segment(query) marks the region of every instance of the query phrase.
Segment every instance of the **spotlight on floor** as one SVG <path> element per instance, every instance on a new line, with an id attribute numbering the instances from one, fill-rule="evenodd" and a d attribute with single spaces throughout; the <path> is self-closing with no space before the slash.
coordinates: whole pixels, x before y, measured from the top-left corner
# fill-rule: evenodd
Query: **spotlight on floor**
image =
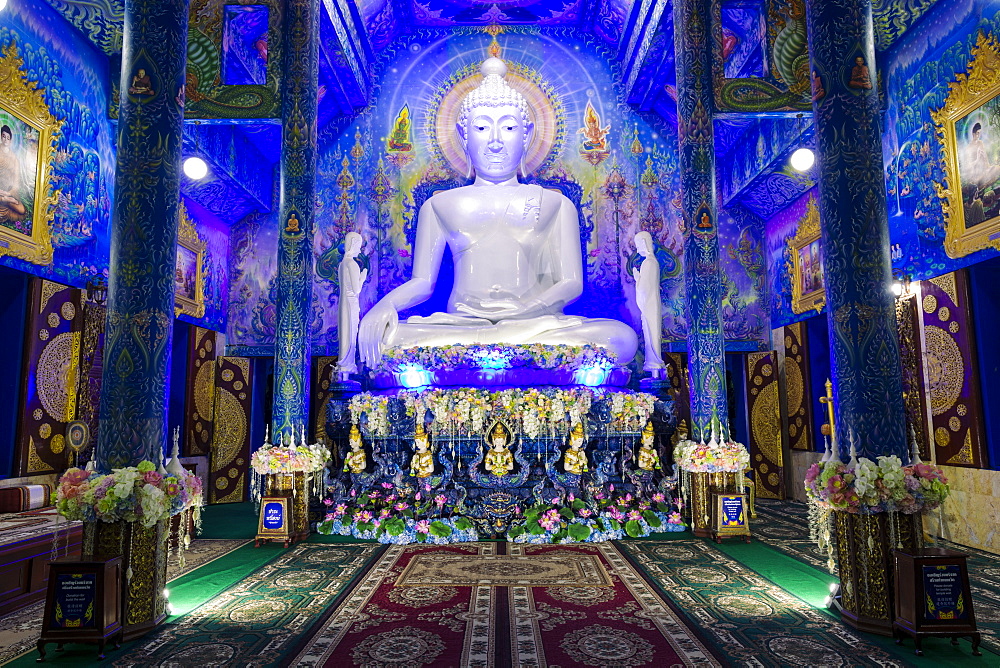
<path id="1" fill-rule="evenodd" d="M 840 612 L 842 609 L 840 591 L 840 583 L 831 583 L 829 589 L 830 593 L 824 602 L 824 606 L 834 612 Z"/>
<path id="2" fill-rule="evenodd" d="M 814 153 L 811 149 L 805 148 L 799 148 L 790 155 L 790 163 L 793 169 L 800 172 L 806 172 L 814 165 L 815 159 Z"/>
<path id="3" fill-rule="evenodd" d="M 199 180 L 205 177 L 208 172 L 208 165 L 201 157 L 189 157 L 184 161 L 183 166 L 184 172 L 186 176 L 194 180 Z"/>

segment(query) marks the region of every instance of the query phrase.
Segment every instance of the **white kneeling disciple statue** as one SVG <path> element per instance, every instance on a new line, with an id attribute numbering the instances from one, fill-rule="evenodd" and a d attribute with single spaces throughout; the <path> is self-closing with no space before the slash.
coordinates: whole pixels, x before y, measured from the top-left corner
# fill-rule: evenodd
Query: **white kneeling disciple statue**
<path id="1" fill-rule="evenodd" d="M 338 315 L 338 361 L 337 372 L 339 381 L 347 381 L 352 373 L 358 373 L 356 359 L 357 341 L 360 316 L 360 293 L 368 275 L 367 270 L 362 270 L 356 259 L 360 252 L 363 244 L 362 236 L 354 231 L 345 236 L 345 251 L 344 256 L 338 267 L 339 292 Z"/>
<path id="2" fill-rule="evenodd" d="M 660 350 L 662 335 L 662 309 L 660 287 L 660 266 L 654 254 L 654 248 L 651 235 L 645 231 L 639 231 L 634 238 L 637 251 L 643 258 L 641 265 L 632 271 L 636 287 L 636 304 L 639 310 L 643 333 L 645 358 L 643 369 L 651 372 L 653 378 L 661 378 L 665 367 Z"/>
<path id="3" fill-rule="evenodd" d="M 617 320 L 563 315 L 563 308 L 582 295 L 583 268 L 577 210 L 563 194 L 518 182 L 518 172 L 524 173 L 524 159 L 534 131 L 525 98 L 505 82 L 506 66 L 501 59 L 490 58 L 482 64 L 483 82 L 463 99 L 457 129 L 476 177 L 473 184 L 435 194 L 420 207 L 414 247 L 412 278 L 383 297 L 360 321 L 359 344 L 362 361 L 372 368 L 378 364 L 385 348 L 481 343 L 598 345 L 612 350 L 622 365 L 632 361 L 639 342 L 634 329 Z M 445 312 L 399 321 L 398 312 L 426 301 L 433 292 L 445 248 L 450 249 L 454 262 L 454 283 Z"/>

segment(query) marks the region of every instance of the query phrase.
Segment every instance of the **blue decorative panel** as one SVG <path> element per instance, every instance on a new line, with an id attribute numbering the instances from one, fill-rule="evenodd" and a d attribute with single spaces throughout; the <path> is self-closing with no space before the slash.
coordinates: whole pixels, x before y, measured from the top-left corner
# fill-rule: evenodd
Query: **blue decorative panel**
<path id="1" fill-rule="evenodd" d="M 222 58 L 222 77 L 224 85 L 261 84 L 266 84 L 268 57 L 268 29 L 269 7 L 265 5 L 226 5 L 223 9 Z"/>
<path id="2" fill-rule="evenodd" d="M 766 53 L 767 41 L 764 0 L 722 0 L 721 6 L 723 71 L 725 78 L 765 77 L 767 65 Z"/>

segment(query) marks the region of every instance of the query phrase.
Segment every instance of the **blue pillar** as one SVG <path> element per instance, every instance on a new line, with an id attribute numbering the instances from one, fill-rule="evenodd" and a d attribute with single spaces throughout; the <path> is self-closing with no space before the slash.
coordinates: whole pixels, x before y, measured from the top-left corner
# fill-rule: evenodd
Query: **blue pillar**
<path id="1" fill-rule="evenodd" d="M 899 455 L 907 462 L 904 406 L 902 396 L 900 355 L 896 329 L 887 218 L 881 144 L 881 128 L 870 0 L 810 0 L 806 1 L 810 56 L 814 85 L 814 116 L 818 154 L 822 261 L 826 294 L 837 436 L 842 454 L 850 447 L 848 434 L 853 432 L 859 456 Z"/>
<path id="2" fill-rule="evenodd" d="M 719 258 L 718 228 L 716 215 L 715 158 L 711 112 L 712 104 L 710 17 L 708 0 L 675 0 L 674 11 L 680 181 L 684 238 L 685 299 L 687 315 L 687 333 L 692 439 L 709 438 L 709 423 L 715 415 L 725 424 L 728 416 L 725 377 L 724 339 L 721 306 L 722 291 Z"/>
<path id="3" fill-rule="evenodd" d="M 315 205 L 315 178 L 317 154 L 318 21 L 319 0 L 289 0 L 286 5 L 283 30 L 284 64 L 282 75 L 282 143 L 280 161 L 280 229 L 277 295 L 277 318 L 272 419 L 272 434 L 298 432 L 308 421 L 308 391 L 310 343 L 309 328 L 312 312 L 312 287 L 313 259 L 312 242 Z"/>
<path id="4" fill-rule="evenodd" d="M 171 342 L 174 317 L 174 276 L 176 256 L 179 183 L 188 25 L 188 0 L 130 0 L 125 4 L 124 33 L 117 141 L 114 208 L 111 227 L 110 274 L 107 308 L 99 437 L 96 449 L 96 465 L 102 470 L 133 465 L 143 460 L 160 461 L 165 439 Z"/>

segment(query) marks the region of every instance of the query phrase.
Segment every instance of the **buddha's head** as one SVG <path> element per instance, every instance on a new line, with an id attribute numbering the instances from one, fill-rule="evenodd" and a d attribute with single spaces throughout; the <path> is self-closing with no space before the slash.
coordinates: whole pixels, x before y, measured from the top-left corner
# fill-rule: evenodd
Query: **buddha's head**
<path id="1" fill-rule="evenodd" d="M 649 232 L 641 231 L 635 235 L 634 239 L 637 252 L 640 256 L 645 257 L 651 253 L 653 249 L 653 245 L 652 238 Z"/>
<path id="2" fill-rule="evenodd" d="M 524 161 L 534 128 L 529 116 L 527 101 L 523 96 L 508 85 L 504 78 L 508 69 L 502 60 L 491 57 L 484 62 L 481 68 L 484 80 L 463 99 L 457 126 L 457 130 L 465 148 L 471 174 L 473 169 L 476 176 L 492 182 L 503 182 L 526 172 Z"/>
<path id="3" fill-rule="evenodd" d="M 345 255 L 350 256 L 356 256 L 361 250 L 363 243 L 363 238 L 356 232 L 349 232 L 345 237 L 344 243 L 345 249 Z"/>

